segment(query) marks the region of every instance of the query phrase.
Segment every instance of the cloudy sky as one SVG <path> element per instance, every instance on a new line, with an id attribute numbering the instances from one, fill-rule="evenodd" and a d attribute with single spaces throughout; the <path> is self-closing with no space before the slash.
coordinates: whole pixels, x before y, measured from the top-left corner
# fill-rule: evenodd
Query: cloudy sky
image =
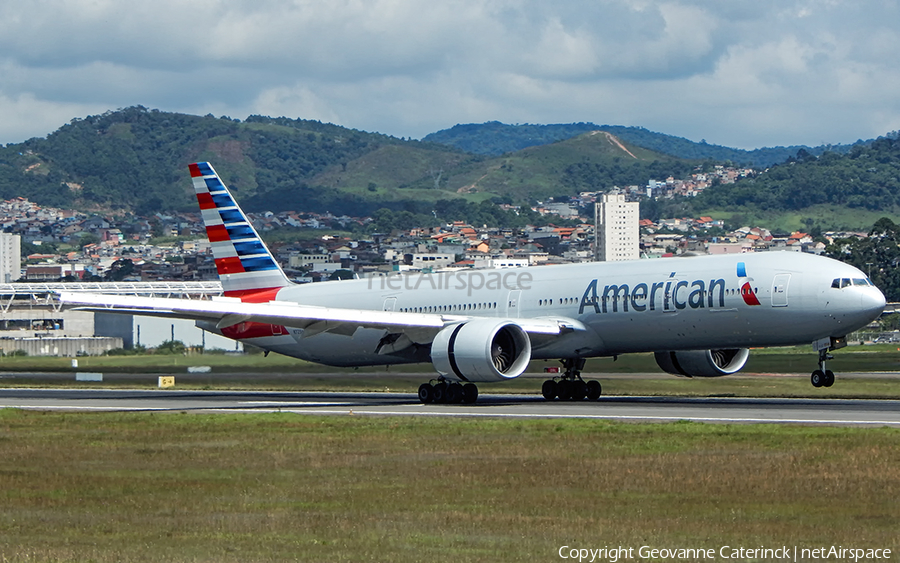
<path id="1" fill-rule="evenodd" d="M 0 144 L 48 134 L 72 119 L 138 104 L 161 110 L 242 118 L 255 114 L 322 120 L 354 128 L 416 138 L 461 122 L 554 123 L 581 122 L 641 126 L 655 131 L 741 148 L 796 144 L 846 143 L 900 129 L 900 8 L 897 0 L 543 0 L 145 0 L 137 3 L 114 0 L 0 0 Z"/>

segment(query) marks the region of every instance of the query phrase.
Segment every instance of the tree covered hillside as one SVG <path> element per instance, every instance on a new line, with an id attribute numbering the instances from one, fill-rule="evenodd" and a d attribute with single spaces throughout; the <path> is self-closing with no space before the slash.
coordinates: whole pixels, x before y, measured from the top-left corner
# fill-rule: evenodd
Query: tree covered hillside
<path id="1" fill-rule="evenodd" d="M 138 106 L 83 119 L 75 119 L 46 138 L 38 138 L 0 148 L 0 198 L 26 197 L 43 205 L 82 208 L 106 208 L 132 210 L 140 214 L 181 209 L 194 209 L 195 201 L 186 165 L 197 160 L 211 160 L 239 199 L 247 199 L 265 192 L 304 187 L 315 176 L 330 168 L 339 168 L 385 145 L 403 145 L 428 150 L 425 144 L 311 121 L 252 116 L 242 123 L 228 118 L 203 117 L 162 112 Z M 325 196 L 334 197 L 320 189 L 311 191 L 306 203 L 309 209 L 317 211 L 332 201 L 319 201 Z M 456 154 L 453 150 L 435 147 L 431 150 L 444 154 Z"/>
<path id="2" fill-rule="evenodd" d="M 87 210 L 118 210 L 145 215 L 197 208 L 186 166 L 193 161 L 210 160 L 246 210 L 329 212 L 339 215 L 370 216 L 380 209 L 434 219 L 440 211 L 466 209 L 468 215 L 485 215 L 491 201 L 530 206 L 537 200 L 564 199 L 582 192 L 606 192 L 615 186 L 644 185 L 649 179 L 685 178 L 695 171 L 709 169 L 716 161 L 682 159 L 652 151 L 610 133 L 592 130 L 565 140 L 541 144 L 495 157 L 473 154 L 429 142 L 405 140 L 313 121 L 252 116 L 244 121 L 169 113 L 138 106 L 72 121 L 46 137 L 0 147 L 0 199 L 24 197 L 42 205 Z M 822 228 L 871 226 L 874 213 L 896 217 L 900 206 L 900 141 L 894 136 L 853 148 L 847 155 L 825 153 L 817 157 L 801 150 L 798 157 L 750 179 L 709 187 L 699 197 L 644 202 L 645 216 L 713 215 L 768 220 L 788 216 L 781 224 L 797 228 L 813 219 Z M 554 126 L 533 126 L 534 136 L 546 141 Z M 510 126 L 495 124 L 500 133 Z"/>
<path id="3" fill-rule="evenodd" d="M 848 263 L 867 273 L 872 280 L 884 293 L 889 302 L 900 302 L 900 233 L 900 227 L 888 218 L 880 218 L 869 231 L 868 238 L 838 239 L 826 249 L 829 256 Z M 894 319 L 895 327 L 898 320 Z"/>
<path id="4" fill-rule="evenodd" d="M 247 210 L 330 212 L 340 215 L 369 215 L 382 208 L 432 216 L 440 201 L 458 199 L 474 203 L 498 198 L 513 204 L 529 204 L 537 199 L 608 189 L 615 185 L 642 184 L 652 177 L 684 174 L 694 165 L 635 147 L 628 148 L 610 136 L 592 134 L 491 159 L 433 143 L 405 140 L 313 121 L 253 116 L 242 122 L 228 118 L 190 116 L 134 107 L 72 121 L 46 137 L 0 148 L 0 198 L 26 197 L 42 205 L 86 209 L 119 209 L 145 215 L 159 211 L 194 210 L 195 202 L 186 164 L 200 160 L 210 160 Z"/>
<path id="5" fill-rule="evenodd" d="M 477 154 L 496 156 L 521 150 L 530 147 L 544 145 L 572 138 L 590 131 L 602 131 L 610 133 L 628 143 L 659 153 L 683 159 L 698 160 L 711 160 L 761 168 L 784 162 L 802 150 L 814 155 L 820 155 L 826 152 L 847 153 L 854 145 L 868 143 L 860 140 L 852 145 L 822 145 L 817 147 L 797 146 L 783 146 L 746 150 L 699 142 L 694 142 L 684 138 L 650 131 L 642 127 L 632 127 L 583 123 L 543 125 L 528 124 L 510 125 L 494 121 L 481 124 L 463 124 L 425 136 L 422 140 L 446 145 Z"/>
<path id="6" fill-rule="evenodd" d="M 900 139 L 882 138 L 867 146 L 856 146 L 846 155 L 826 153 L 819 157 L 805 153 L 754 178 L 741 180 L 732 185 L 712 186 L 696 199 L 695 206 L 702 208 L 733 209 L 748 207 L 763 210 L 797 211 L 819 204 L 827 204 L 892 213 L 900 207 Z"/>
<path id="7" fill-rule="evenodd" d="M 648 179 L 672 176 L 682 178 L 690 174 L 700 163 L 675 158 L 623 143 L 613 135 L 594 131 L 560 142 L 533 147 L 481 162 L 467 170 L 463 167 L 449 172 L 448 185 L 458 190 L 481 190 L 513 198 L 525 196 L 530 199 L 544 199 L 558 196 L 575 195 L 582 191 L 607 191 L 616 186 L 646 185 Z"/>

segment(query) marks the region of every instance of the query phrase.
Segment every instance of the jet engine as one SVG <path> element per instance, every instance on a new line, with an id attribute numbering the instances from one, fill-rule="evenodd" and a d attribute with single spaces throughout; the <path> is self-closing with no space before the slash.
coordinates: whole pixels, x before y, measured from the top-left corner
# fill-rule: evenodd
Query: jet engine
<path id="1" fill-rule="evenodd" d="M 663 371 L 675 375 L 690 377 L 716 377 L 732 374 L 743 368 L 749 356 L 749 349 L 742 349 L 700 350 L 655 352 L 655 358 L 658 365 Z"/>
<path id="2" fill-rule="evenodd" d="M 434 338 L 431 349 L 431 357 L 434 367 L 440 374 L 452 379 L 473 382 L 501 381 L 514 378 L 524 372 L 531 358 L 531 341 L 522 327 L 508 320 L 481 318 L 445 327 Z"/>

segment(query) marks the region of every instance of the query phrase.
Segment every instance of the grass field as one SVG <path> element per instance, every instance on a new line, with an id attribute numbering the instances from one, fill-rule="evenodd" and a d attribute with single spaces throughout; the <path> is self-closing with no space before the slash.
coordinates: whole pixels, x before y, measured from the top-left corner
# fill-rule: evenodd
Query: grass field
<path id="1" fill-rule="evenodd" d="M 320 417 L 291 414 L 59 413 L 0 410 L 0 563 L 58 561 L 394 561 L 558 561 L 558 548 L 669 547 L 849 546 L 900 550 L 897 526 L 900 518 L 900 429 L 815 427 L 792 425 L 645 424 L 574 420 L 434 419 L 373 417 Z M 659 372 L 650 354 L 589 361 L 586 371 L 602 380 L 605 394 L 655 395 L 899 398 L 898 379 L 862 375 L 841 379 L 840 372 L 895 372 L 900 364 L 900 349 L 885 345 L 847 348 L 829 366 L 840 374 L 832 389 L 812 389 L 807 378 L 816 356 L 806 348 L 753 351 L 746 375 L 709 379 L 643 375 Z M 179 388 L 400 391 L 412 393 L 431 373 L 428 365 L 350 370 L 324 367 L 276 356 L 205 356 L 79 357 L 79 370 L 110 373 L 100 386 L 155 387 L 157 374 L 176 373 Z M 0 386 L 73 386 L 71 358 L 0 358 Z M 482 392 L 539 392 L 545 362 L 534 362 L 527 374 L 507 384 L 479 385 Z M 186 366 L 210 365 L 211 374 L 187 376 Z"/>
<path id="2" fill-rule="evenodd" d="M 759 425 L 633 424 L 592 421 L 433 420 L 414 418 L 311 417 L 291 414 L 203 415 L 133 413 L 69 414 L 0 410 L 0 561 L 392 561 L 557 561 L 559 547 L 667 547 L 851 546 L 900 550 L 897 528 L 900 510 L 900 430 Z"/>
<path id="3" fill-rule="evenodd" d="M 152 354 L 135 356 L 91 356 L 77 358 L 79 370 L 107 370 L 134 373 L 156 373 L 161 371 L 182 370 L 191 366 L 209 365 L 218 373 L 279 371 L 301 373 L 384 373 L 385 367 L 366 367 L 357 369 L 328 367 L 276 354 L 249 354 L 235 355 L 198 353 L 189 355 Z M 851 346 L 834 352 L 835 358 L 828 367 L 836 371 L 869 372 L 900 372 L 900 347 L 894 343 L 862 346 Z M 810 373 L 816 366 L 816 355 L 810 347 L 753 349 L 743 373 Z M 584 372 L 594 374 L 644 373 L 660 372 L 652 354 L 626 354 L 615 360 L 608 358 L 588 359 Z M 13 356 L 0 356 L 0 372 L 55 371 L 72 371 L 72 358 L 44 356 L 21 357 Z M 394 365 L 387 370 L 396 373 L 419 373 L 432 371 L 430 364 Z M 531 363 L 528 372 L 539 373 L 546 367 L 561 365 L 556 361 L 535 361 Z"/>

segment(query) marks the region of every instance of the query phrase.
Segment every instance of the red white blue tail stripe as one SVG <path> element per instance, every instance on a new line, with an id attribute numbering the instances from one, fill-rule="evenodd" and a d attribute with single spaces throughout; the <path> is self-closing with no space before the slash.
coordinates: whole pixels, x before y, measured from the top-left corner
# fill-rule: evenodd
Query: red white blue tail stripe
<path id="1" fill-rule="evenodd" d="M 225 295 L 241 298 L 248 301 L 267 301 L 273 299 L 278 289 L 291 284 L 280 267 L 211 165 L 207 161 L 189 165 L 193 183 L 220 279 Z"/>

